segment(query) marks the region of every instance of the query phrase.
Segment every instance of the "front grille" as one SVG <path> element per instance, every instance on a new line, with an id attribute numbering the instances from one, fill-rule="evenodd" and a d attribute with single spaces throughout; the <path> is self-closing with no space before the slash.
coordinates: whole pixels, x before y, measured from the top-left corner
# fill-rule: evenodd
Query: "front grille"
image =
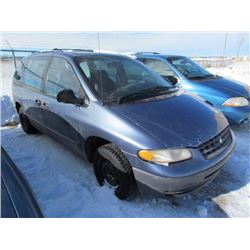
<path id="1" fill-rule="evenodd" d="M 230 144 L 232 140 L 232 138 L 229 126 L 220 133 L 218 135 L 199 146 L 199 149 L 202 154 L 206 159 L 210 159 L 214 157 L 226 149 Z"/>

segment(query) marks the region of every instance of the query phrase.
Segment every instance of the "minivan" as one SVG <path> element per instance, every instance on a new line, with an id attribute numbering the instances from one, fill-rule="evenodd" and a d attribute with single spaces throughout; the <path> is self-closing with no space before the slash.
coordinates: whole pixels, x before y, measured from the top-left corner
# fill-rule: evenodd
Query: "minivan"
<path id="1" fill-rule="evenodd" d="M 224 115 L 202 99 L 184 91 L 169 82 L 141 63 L 126 56 L 80 50 L 64 50 L 56 49 L 51 51 L 33 54 L 23 59 L 20 68 L 15 72 L 13 80 L 13 97 L 23 130 L 27 133 L 32 134 L 38 131 L 52 137 L 63 144 L 71 150 L 93 163 L 95 175 L 100 186 L 109 185 L 119 199 L 127 199 L 145 186 L 164 195 L 182 195 L 190 192 L 202 186 L 212 180 L 220 171 L 229 159 L 233 151 L 235 143 L 235 138 Z"/>
<path id="2" fill-rule="evenodd" d="M 180 85 L 186 90 L 198 95 L 203 98 L 212 105 L 223 113 L 231 124 L 238 125 L 249 123 L 250 111 L 250 102 L 249 87 L 245 84 L 216 75 L 211 73 L 206 69 L 202 67 L 194 61 L 185 56 L 175 55 L 167 55 L 154 52 L 142 53 L 135 53 L 136 59 L 142 62 L 163 77 L 166 78 L 174 84 Z"/>

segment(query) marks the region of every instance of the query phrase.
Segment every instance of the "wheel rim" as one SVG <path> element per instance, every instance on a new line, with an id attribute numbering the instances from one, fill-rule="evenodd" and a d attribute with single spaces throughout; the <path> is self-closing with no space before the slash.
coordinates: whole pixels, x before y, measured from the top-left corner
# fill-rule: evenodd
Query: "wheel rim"
<path id="1" fill-rule="evenodd" d="M 112 163 L 106 160 L 105 159 L 102 163 L 102 171 L 105 183 L 109 185 L 113 188 L 115 188 L 119 186 L 119 177 L 118 170 L 114 167 Z"/>

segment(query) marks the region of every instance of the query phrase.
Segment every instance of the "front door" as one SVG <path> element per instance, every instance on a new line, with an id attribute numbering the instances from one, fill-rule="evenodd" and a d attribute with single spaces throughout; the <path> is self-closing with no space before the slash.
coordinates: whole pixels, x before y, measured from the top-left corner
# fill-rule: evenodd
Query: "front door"
<path id="1" fill-rule="evenodd" d="M 80 109 L 83 108 L 76 105 L 72 104 L 57 102 L 56 96 L 61 90 L 66 89 L 72 89 L 77 97 L 83 97 L 84 93 L 80 82 L 72 67 L 69 62 L 65 59 L 60 57 L 53 57 L 52 61 L 49 67 L 44 88 L 44 96 L 42 102 L 42 112 L 43 122 L 46 127 L 48 134 L 56 139 L 75 152 L 83 154 L 84 150 L 84 139 L 79 133 L 79 121 Z"/>

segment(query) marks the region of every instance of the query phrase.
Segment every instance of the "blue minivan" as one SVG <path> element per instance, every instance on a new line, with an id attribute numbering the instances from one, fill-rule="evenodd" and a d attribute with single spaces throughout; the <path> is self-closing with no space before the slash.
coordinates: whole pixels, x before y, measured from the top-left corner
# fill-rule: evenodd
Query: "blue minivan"
<path id="1" fill-rule="evenodd" d="M 190 59 L 183 56 L 165 55 L 154 52 L 150 53 L 136 53 L 135 55 L 137 59 L 145 64 L 163 77 L 175 84 L 181 84 L 184 89 L 196 94 L 200 96 L 215 107 L 223 112 L 231 124 L 243 124 L 249 121 L 250 108 L 249 101 L 250 103 L 249 87 L 241 83 L 234 81 L 225 78 L 211 73 Z"/>
<path id="2" fill-rule="evenodd" d="M 228 122 L 222 113 L 200 98 L 192 95 L 175 86 L 141 63 L 125 56 L 77 50 L 53 50 L 48 52 L 36 53 L 23 59 L 20 68 L 15 72 L 13 80 L 13 97 L 23 130 L 27 133 L 31 134 L 39 131 L 52 137 L 93 164 L 96 177 L 99 184 L 111 186 L 117 197 L 124 200 L 134 194 L 137 189 L 146 186 L 165 195 L 178 195 L 190 192 L 202 186 L 212 180 L 220 171 L 232 154 L 235 143 L 234 135 L 229 126 Z"/>

